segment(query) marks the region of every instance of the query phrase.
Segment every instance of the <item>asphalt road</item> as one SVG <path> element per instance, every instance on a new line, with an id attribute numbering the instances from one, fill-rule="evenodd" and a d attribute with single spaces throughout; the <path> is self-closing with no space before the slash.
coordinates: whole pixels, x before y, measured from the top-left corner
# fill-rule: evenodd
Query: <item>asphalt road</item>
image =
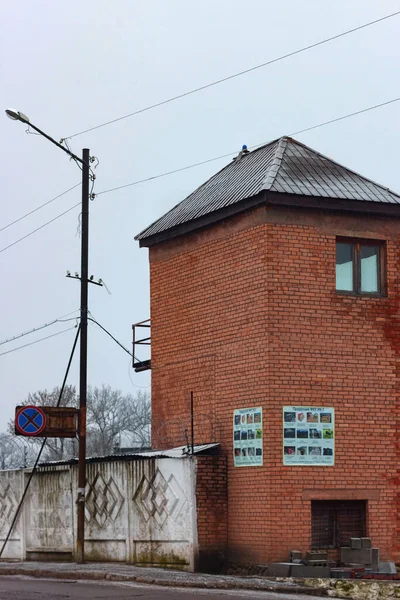
<path id="1" fill-rule="evenodd" d="M 298 594 L 294 595 L 278 593 L 232 590 L 223 591 L 168 588 L 157 586 L 134 584 L 114 584 L 99 582 L 68 581 L 56 580 L 43 580 L 24 577 L 0 577 L 0 600 L 62 600 L 107 599 L 116 600 L 125 598 L 134 600 L 138 598 L 145 600 L 221 600 L 235 599 L 256 600 L 315 600 L 316 597 Z"/>

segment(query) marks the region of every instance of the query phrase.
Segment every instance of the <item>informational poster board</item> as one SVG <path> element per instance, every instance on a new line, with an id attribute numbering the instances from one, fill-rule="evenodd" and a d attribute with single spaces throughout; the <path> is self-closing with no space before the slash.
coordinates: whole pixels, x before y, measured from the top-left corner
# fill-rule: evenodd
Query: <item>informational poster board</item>
<path id="1" fill-rule="evenodd" d="M 294 466 L 334 466 L 335 436 L 334 423 L 334 409 L 323 407 L 283 406 L 283 465 Z"/>
<path id="2" fill-rule="evenodd" d="M 262 466 L 263 462 L 263 434 L 262 411 L 261 407 L 255 408 L 247 408 L 235 410 L 233 416 L 233 441 L 234 467 L 257 466 Z"/>

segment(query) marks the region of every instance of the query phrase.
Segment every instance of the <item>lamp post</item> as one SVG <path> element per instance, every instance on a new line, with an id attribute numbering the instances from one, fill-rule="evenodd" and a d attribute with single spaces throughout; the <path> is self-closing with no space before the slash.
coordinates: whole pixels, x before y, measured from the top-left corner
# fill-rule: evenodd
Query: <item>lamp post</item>
<path id="1" fill-rule="evenodd" d="M 88 252 L 89 230 L 89 185 L 90 171 L 89 167 L 90 155 L 89 149 L 83 149 L 81 158 L 77 156 L 30 122 L 28 117 L 21 112 L 7 108 L 6 113 L 9 118 L 26 124 L 82 165 L 81 251 L 80 322 L 80 381 L 79 390 L 80 394 L 79 409 L 79 440 L 78 473 L 77 518 L 76 562 L 84 563 L 85 500 L 86 470 L 86 414 L 87 392 L 87 336 L 88 314 Z"/>

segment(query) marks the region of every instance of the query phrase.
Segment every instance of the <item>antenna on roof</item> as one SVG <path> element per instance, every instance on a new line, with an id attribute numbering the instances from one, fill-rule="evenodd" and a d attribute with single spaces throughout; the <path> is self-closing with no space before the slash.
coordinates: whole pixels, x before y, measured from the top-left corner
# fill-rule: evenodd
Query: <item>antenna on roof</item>
<path id="1" fill-rule="evenodd" d="M 243 144 L 241 149 L 237 156 L 232 160 L 238 161 L 246 154 L 250 153 L 249 152 L 248 148 L 246 144 Z"/>

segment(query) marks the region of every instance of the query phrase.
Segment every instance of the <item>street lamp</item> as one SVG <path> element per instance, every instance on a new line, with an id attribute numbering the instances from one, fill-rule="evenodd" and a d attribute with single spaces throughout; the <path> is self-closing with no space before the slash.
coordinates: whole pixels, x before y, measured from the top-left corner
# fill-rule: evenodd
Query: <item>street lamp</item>
<path id="1" fill-rule="evenodd" d="M 28 117 L 22 112 L 12 109 L 6 109 L 6 113 L 9 118 L 26 124 L 65 152 L 72 158 L 82 165 L 82 192 L 81 237 L 81 271 L 80 340 L 80 368 L 79 439 L 78 475 L 77 514 L 77 531 L 76 560 L 79 564 L 84 562 L 85 495 L 86 477 L 86 414 L 87 392 L 87 335 L 88 313 L 88 252 L 89 230 L 89 203 L 90 153 L 89 149 L 83 149 L 81 158 L 77 156 L 30 122 Z"/>
<path id="2" fill-rule="evenodd" d="M 21 112 L 13 109 L 6 109 L 6 113 L 9 118 L 13 120 L 21 120 L 22 122 L 29 123 L 29 118 Z"/>

